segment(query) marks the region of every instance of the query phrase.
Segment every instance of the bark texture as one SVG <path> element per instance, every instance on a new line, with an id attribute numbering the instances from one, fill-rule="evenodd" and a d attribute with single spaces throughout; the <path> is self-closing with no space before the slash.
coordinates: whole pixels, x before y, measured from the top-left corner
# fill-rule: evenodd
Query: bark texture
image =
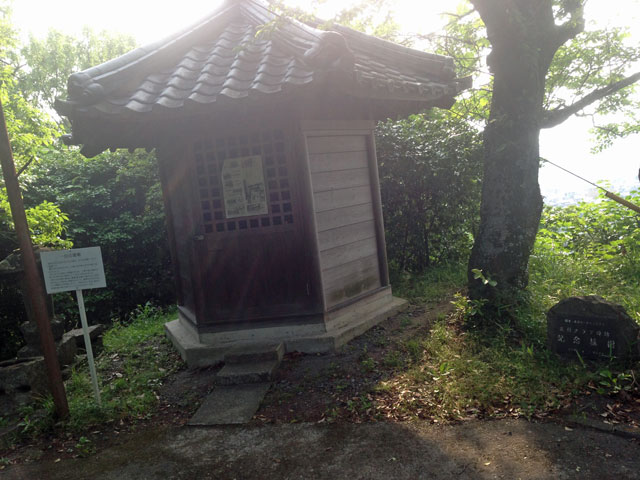
<path id="1" fill-rule="evenodd" d="M 559 46 L 581 30 L 582 23 L 573 19 L 566 25 L 555 25 L 551 0 L 472 0 L 473 4 L 483 19 L 492 48 L 488 61 L 494 80 L 490 119 L 484 133 L 484 175 L 481 208 L 481 222 L 469 263 L 469 291 L 472 298 L 497 299 L 501 302 L 526 288 L 528 280 L 528 261 L 536 236 L 542 209 L 542 201 L 538 181 L 539 159 L 539 132 L 542 127 L 545 78 L 552 59 Z M 498 281 L 495 288 L 474 279 L 471 269 L 481 269 L 485 277 Z"/>

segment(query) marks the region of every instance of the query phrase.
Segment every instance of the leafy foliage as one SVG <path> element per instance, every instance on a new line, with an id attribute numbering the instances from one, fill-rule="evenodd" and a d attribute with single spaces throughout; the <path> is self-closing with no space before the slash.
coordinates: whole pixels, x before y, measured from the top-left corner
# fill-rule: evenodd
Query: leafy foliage
<path id="1" fill-rule="evenodd" d="M 630 66 L 637 65 L 640 60 L 640 48 L 630 42 L 629 29 L 611 28 L 585 31 L 558 50 L 547 76 L 547 93 L 545 101 L 545 109 L 551 112 L 571 106 L 577 99 L 587 97 L 591 92 L 604 88 L 622 80 L 629 72 Z M 640 107 L 637 85 L 633 84 L 625 88 L 609 93 L 592 106 L 583 110 L 578 114 L 594 116 L 596 143 L 594 150 L 599 151 L 611 146 L 615 139 L 639 132 L 637 112 Z M 613 122 L 606 120 L 610 114 L 622 114 L 628 119 L 621 121 L 619 117 Z"/>
<path id="2" fill-rule="evenodd" d="M 393 10 L 387 0 L 368 0 L 358 2 L 348 8 L 343 9 L 331 22 L 347 26 L 374 36 L 398 43 L 405 43 L 410 40 L 401 41 L 400 32 L 399 24 L 393 19 Z"/>
<path id="3" fill-rule="evenodd" d="M 407 44 L 412 42 L 412 38 L 402 39 L 400 33 L 400 27 L 393 17 L 393 9 L 389 0 L 363 0 L 353 3 L 339 11 L 334 17 L 325 21 L 320 20 L 316 15 L 318 9 L 326 0 L 311 0 L 303 8 L 287 6 L 283 0 L 268 0 L 270 8 L 283 15 L 274 22 L 271 22 L 262 27 L 258 33 L 262 34 L 269 31 L 286 18 L 294 18 L 302 22 L 315 26 L 320 29 L 331 30 L 335 24 L 349 27 L 386 40 Z"/>
<path id="4" fill-rule="evenodd" d="M 72 238 L 76 248 L 100 245 L 109 288 L 93 291 L 87 297 L 87 307 L 93 314 L 93 321 L 109 321 L 112 316 L 122 316 L 134 309 L 141 299 L 165 306 L 174 300 L 169 253 L 164 222 L 163 204 L 154 156 L 145 152 L 127 153 L 105 153 L 93 159 L 86 159 L 76 149 L 56 153 L 44 158 L 39 167 L 37 176 L 31 177 L 25 185 L 29 201 L 38 204 L 49 198 L 57 198 L 61 209 L 69 216 L 66 227 L 68 237 Z"/>
<path id="5" fill-rule="evenodd" d="M 25 99 L 17 79 L 17 72 L 22 61 L 18 51 L 18 41 L 17 34 L 11 22 L 11 10 L 7 5 L 6 1 L 1 1 L 0 6 L 0 58 L 4 61 L 0 62 L 0 100 L 3 106 L 9 136 L 11 140 L 15 163 L 19 169 L 29 160 L 37 157 L 41 150 L 45 147 L 51 146 L 57 135 L 57 128 L 47 115 Z"/>
<path id="6" fill-rule="evenodd" d="M 406 299 L 413 303 L 418 304 L 430 303 L 442 301 L 449 297 L 451 292 L 456 290 L 464 284 L 466 277 L 466 266 L 461 262 L 457 263 L 435 265 L 428 269 L 423 273 L 415 274 L 404 272 L 400 272 L 396 269 L 391 270 L 391 280 L 394 290 L 394 294 Z"/>
<path id="7" fill-rule="evenodd" d="M 572 106 L 596 90 L 606 88 L 623 79 L 640 59 L 640 48 L 630 42 L 629 28 L 594 29 L 590 28 L 581 32 L 557 49 L 546 77 L 544 107 L 546 111 L 553 114 Z M 493 79 L 487 65 L 487 55 L 491 52 L 484 23 L 471 4 L 466 0 L 459 3 L 455 11 L 448 13 L 451 20 L 440 35 L 431 34 L 427 39 L 430 50 L 453 57 L 459 76 L 474 75 L 474 87 L 468 92 L 462 94 L 453 111 L 466 118 L 483 122 L 488 121 L 493 85 Z M 586 104 L 575 112 L 580 115 L 597 115 L 595 131 L 597 141 L 596 150 L 601 150 L 611 145 L 615 139 L 638 132 L 638 102 L 637 89 L 633 84 L 621 89 L 614 89 Z M 575 10 L 575 2 L 556 2 L 554 9 L 557 22 L 567 22 L 568 27 L 577 21 L 578 16 L 572 19 L 570 12 Z M 607 115 L 622 112 L 629 120 L 605 123 Z"/>
<path id="8" fill-rule="evenodd" d="M 53 145 L 58 134 L 55 123 L 50 120 L 46 114 L 31 104 L 23 97 L 16 78 L 16 67 L 20 59 L 17 50 L 18 41 L 16 32 L 11 23 L 11 11 L 6 2 L 0 2 L 0 92 L 0 97 L 17 170 L 22 171 L 28 164 L 32 164 Z M 17 326 L 25 319 L 24 305 L 15 281 L 15 277 L 3 277 L 0 281 L 0 323 L 2 327 L 0 334 L 0 360 L 13 357 L 23 341 Z M 71 245 L 63 238 L 65 215 L 54 202 L 48 201 L 41 204 L 33 204 L 26 212 L 34 241 L 48 245 L 65 246 Z M 12 252 L 17 246 L 9 205 L 3 183 L 0 189 L 0 261 Z"/>
<path id="9" fill-rule="evenodd" d="M 467 123 L 446 113 L 432 112 L 396 122 L 390 121 L 378 126 L 376 139 L 379 164 L 382 200 L 386 227 L 387 246 L 391 264 L 401 270 L 422 271 L 433 264 L 459 260 L 467 256 L 477 226 L 481 171 L 481 141 L 478 132 Z"/>
<path id="10" fill-rule="evenodd" d="M 56 140 L 65 127 L 49 117 L 54 97 L 63 95 L 67 77 L 74 71 L 89 67 L 130 50 L 134 46 L 132 38 L 85 30 L 79 39 L 51 31 L 43 41 L 33 37 L 21 48 L 11 22 L 10 11 L 3 1 L 0 5 L 0 48 L 3 60 L 0 70 L 0 93 L 15 159 L 20 175 L 27 215 L 34 243 L 61 248 L 101 245 L 109 287 L 91 292 L 85 298 L 92 322 L 109 322 L 113 316 L 124 315 L 142 301 L 151 300 L 160 305 L 172 303 L 174 297 L 164 223 L 163 204 L 153 155 L 144 153 L 128 154 L 105 154 L 94 160 L 84 159 L 76 149 L 64 149 Z M 2 359 L 14 356 L 22 341 L 17 326 L 26 318 L 22 301 L 13 279 L 6 278 L 0 285 L 2 296 L 0 347 Z M 6 196 L 0 190 L 0 260 L 17 247 Z M 65 315 L 70 321 L 76 317 L 77 309 L 70 295 L 58 294 L 56 300 L 56 313 Z"/>
<path id="11" fill-rule="evenodd" d="M 577 98 L 584 96 L 594 89 L 614 82 L 623 78 L 630 65 L 640 60 L 640 49 L 628 44 L 629 32 L 625 29 L 614 28 L 605 30 L 592 30 L 583 32 L 566 44 L 560 47 L 557 51 L 548 74 L 546 83 L 547 95 L 545 102 L 545 109 L 563 108 L 571 104 L 571 98 Z M 627 98 L 633 91 L 633 87 L 610 95 L 604 99 L 601 108 L 613 109 L 617 110 L 621 105 L 622 99 Z M 571 97 L 566 94 L 570 92 Z"/>
<path id="12" fill-rule="evenodd" d="M 45 200 L 41 203 L 30 208 L 26 208 L 25 212 L 31 232 L 31 237 L 34 244 L 51 247 L 64 248 L 71 248 L 73 244 L 69 239 L 63 238 L 66 230 L 65 223 L 68 219 L 67 215 L 63 213 L 57 205 Z M 10 213 L 10 206 L 7 198 L 4 192 L 0 192 L 0 254 L 4 259 L 15 247 L 16 241 L 13 222 Z"/>
<path id="13" fill-rule="evenodd" d="M 429 50 L 439 54 L 451 57 L 454 61 L 456 73 L 459 77 L 473 76 L 474 80 L 472 88 L 462 93 L 458 98 L 451 110 L 454 115 L 483 125 L 488 119 L 490 110 L 492 87 L 492 79 L 485 61 L 490 49 L 490 43 L 486 36 L 486 29 L 481 19 L 473 10 L 467 1 L 461 1 L 453 12 L 447 14 L 451 19 L 441 34 L 430 34 L 425 40 Z"/>
<path id="14" fill-rule="evenodd" d="M 120 34 L 114 34 L 106 31 L 96 32 L 85 26 L 80 37 L 71 36 L 51 29 L 43 40 L 32 35 L 27 43 L 20 51 L 21 56 L 24 60 L 25 67 L 17 69 L 16 73 L 19 85 L 22 93 L 30 103 L 42 109 L 51 109 L 56 98 L 64 96 L 68 77 L 75 72 L 87 69 L 123 54 L 132 49 L 136 46 L 135 41 L 132 37 Z"/>
<path id="15" fill-rule="evenodd" d="M 532 261 L 532 287 L 536 295 L 544 297 L 546 309 L 562 298 L 574 295 L 597 294 L 622 304 L 634 318 L 640 322 L 640 299 L 637 294 L 640 283 L 640 220 L 638 216 L 626 208 L 602 196 L 597 202 L 586 202 L 566 207 L 545 207 Z M 625 198 L 634 203 L 640 203 L 640 192 L 636 191 Z"/>
<path id="16" fill-rule="evenodd" d="M 56 125 L 41 111 L 26 101 L 22 95 L 15 79 L 15 71 L 11 66 L 5 65 L 0 67 L 0 99 L 2 103 L 8 132 L 11 142 L 14 159 L 18 172 L 29 162 L 35 160 L 51 146 L 58 135 Z"/>

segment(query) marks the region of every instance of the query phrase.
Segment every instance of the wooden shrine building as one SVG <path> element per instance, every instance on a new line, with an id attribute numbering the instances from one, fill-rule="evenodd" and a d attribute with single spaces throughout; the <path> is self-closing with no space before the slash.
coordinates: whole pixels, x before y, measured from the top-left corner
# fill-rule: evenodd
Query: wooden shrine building
<path id="1" fill-rule="evenodd" d="M 178 295 L 179 319 L 166 325 L 168 334 L 191 366 L 219 361 L 226 348 L 240 344 L 284 342 L 288 350 L 323 351 L 332 349 L 392 314 L 403 302 L 393 297 L 389 283 L 373 130 L 375 121 L 409 114 L 435 106 L 448 108 L 469 82 L 455 78 L 452 59 L 402 47 L 338 25 L 327 31 L 277 15 L 257 0 L 228 0 L 217 11 L 183 31 L 70 77 L 67 99 L 56 102 L 57 111 L 71 120 L 73 132 L 65 142 L 80 146 L 87 157 L 114 148 L 155 148 L 159 165 Z"/>

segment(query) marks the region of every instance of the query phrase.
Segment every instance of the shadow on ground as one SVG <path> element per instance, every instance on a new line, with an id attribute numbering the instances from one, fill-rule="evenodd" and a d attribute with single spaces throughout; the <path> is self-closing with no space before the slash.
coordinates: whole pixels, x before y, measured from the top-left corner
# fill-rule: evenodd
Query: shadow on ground
<path id="1" fill-rule="evenodd" d="M 190 427 L 166 427 L 133 434 L 125 443 L 105 450 L 88 458 L 10 467 L 2 473 L 2 479 L 119 479 L 351 479 L 476 479 L 492 478 L 515 479 L 604 479 L 608 478 L 627 479 L 640 478 L 640 449 L 636 441 L 584 429 L 572 429 L 556 423 L 531 423 L 524 420 L 501 420 L 497 421 L 472 421 L 450 426 L 440 426 L 421 422 L 317 425 L 307 424 L 204 428 Z"/>

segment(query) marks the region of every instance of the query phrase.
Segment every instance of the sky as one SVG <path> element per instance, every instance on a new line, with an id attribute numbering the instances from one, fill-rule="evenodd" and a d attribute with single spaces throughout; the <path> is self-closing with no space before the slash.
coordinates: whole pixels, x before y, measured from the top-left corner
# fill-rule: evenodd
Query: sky
<path id="1" fill-rule="evenodd" d="M 30 34 L 42 37 L 51 28 L 77 35 L 85 24 L 96 30 L 108 30 L 133 35 L 141 45 L 155 41 L 200 19 L 215 9 L 221 0 L 182 0 L 178 3 L 153 0 L 112 0 L 105 2 L 86 0 L 13 0 L 13 21 L 24 39 Z M 619 141 L 611 148 L 597 155 L 589 152 L 593 145 L 590 132 L 591 120 L 587 118 L 573 118 L 559 126 L 542 132 L 540 140 L 541 155 L 595 182 L 606 181 L 617 191 L 640 187 L 637 176 L 640 165 L 640 135 Z M 445 23 L 440 13 L 454 10 L 458 0 L 396 0 L 395 18 L 405 33 L 430 33 L 438 30 Z M 631 33 L 634 42 L 640 42 L 640 0 L 589 0 L 585 14 L 588 21 L 597 22 L 597 26 L 635 26 Z M 540 183 L 543 194 L 550 203 L 556 202 L 568 192 L 575 196 L 587 198 L 595 191 L 592 187 L 550 166 L 543 166 L 540 173 Z M 328 18 L 353 0 L 326 0 L 318 12 L 319 18 Z M 286 0 L 288 4 L 303 7 L 310 2 L 302 0 Z"/>

